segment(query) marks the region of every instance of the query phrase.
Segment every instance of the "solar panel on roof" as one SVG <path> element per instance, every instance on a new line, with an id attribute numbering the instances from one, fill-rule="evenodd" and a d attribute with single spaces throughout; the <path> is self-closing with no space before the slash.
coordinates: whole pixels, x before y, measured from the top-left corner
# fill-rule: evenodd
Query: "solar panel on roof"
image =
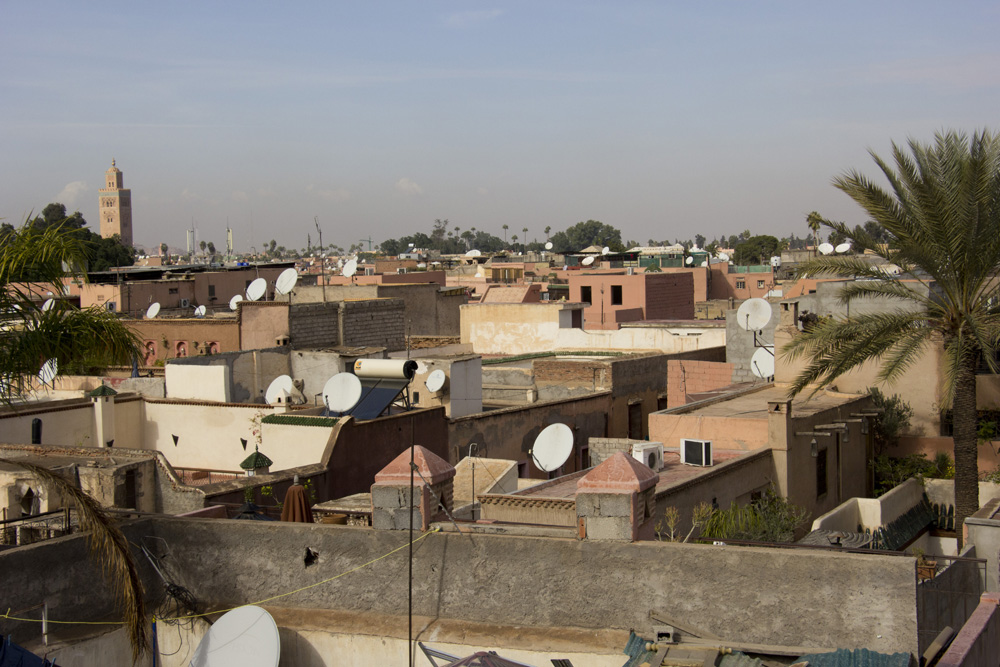
<path id="1" fill-rule="evenodd" d="M 362 395 L 355 407 L 347 413 L 357 420 L 368 420 L 377 418 L 388 408 L 407 387 L 409 380 L 401 379 L 364 379 L 362 383 Z"/>

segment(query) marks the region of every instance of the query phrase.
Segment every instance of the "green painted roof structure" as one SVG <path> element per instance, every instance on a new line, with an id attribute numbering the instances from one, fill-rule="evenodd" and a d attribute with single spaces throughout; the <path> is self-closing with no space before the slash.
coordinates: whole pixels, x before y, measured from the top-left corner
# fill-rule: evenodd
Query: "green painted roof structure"
<path id="1" fill-rule="evenodd" d="M 240 463 L 240 467 L 245 470 L 251 470 L 268 467 L 273 464 L 273 461 L 263 454 L 255 447 L 255 452 L 247 457 L 244 461 Z"/>
<path id="2" fill-rule="evenodd" d="M 109 386 L 102 384 L 102 385 L 88 393 L 88 396 L 91 397 L 112 396 L 117 395 L 118 392 Z"/>

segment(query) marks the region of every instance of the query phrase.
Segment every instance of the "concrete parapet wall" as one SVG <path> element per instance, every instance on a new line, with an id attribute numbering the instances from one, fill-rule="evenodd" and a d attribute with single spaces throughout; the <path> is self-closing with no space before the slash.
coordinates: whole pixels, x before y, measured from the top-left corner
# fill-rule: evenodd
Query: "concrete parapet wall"
<path id="1" fill-rule="evenodd" d="M 1000 593 L 988 593 L 982 595 L 978 606 L 951 644 L 948 650 L 937 663 L 938 667 L 992 667 L 996 665 L 997 657 L 1000 653 Z"/>

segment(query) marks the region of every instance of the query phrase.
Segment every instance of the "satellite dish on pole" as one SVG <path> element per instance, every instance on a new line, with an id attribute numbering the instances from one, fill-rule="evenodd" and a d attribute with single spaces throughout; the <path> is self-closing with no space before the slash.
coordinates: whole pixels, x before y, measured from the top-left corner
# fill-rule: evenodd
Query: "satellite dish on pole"
<path id="1" fill-rule="evenodd" d="M 38 377 L 43 384 L 52 384 L 58 372 L 58 363 L 57 359 L 53 358 L 46 361 L 41 368 Z"/>
<path id="2" fill-rule="evenodd" d="M 298 274 L 295 268 L 288 268 L 279 275 L 275 283 L 275 291 L 279 294 L 284 295 L 290 293 L 297 283 L 298 278 Z"/>
<path id="3" fill-rule="evenodd" d="M 820 254 L 828 255 L 834 252 L 834 246 L 829 243 L 823 243 L 818 246 L 818 250 Z"/>
<path id="4" fill-rule="evenodd" d="M 236 311 L 238 307 L 238 305 L 243 299 L 242 295 L 237 294 L 232 297 L 229 302 L 229 306 L 231 310 Z"/>
<path id="5" fill-rule="evenodd" d="M 544 247 L 545 247 L 546 250 L 552 250 L 553 246 L 553 243 L 549 241 L 550 242 L 546 242 Z"/>
<path id="6" fill-rule="evenodd" d="M 775 371 L 774 346 L 766 346 L 758 349 L 753 355 L 751 359 L 751 369 L 754 375 L 762 379 L 773 377 Z"/>
<path id="7" fill-rule="evenodd" d="M 572 430 L 564 424 L 556 423 L 548 426 L 542 430 L 536 438 L 529 452 L 536 466 L 544 472 L 552 472 L 562 467 L 572 453 L 574 438 Z"/>
<path id="8" fill-rule="evenodd" d="M 45 312 L 52 310 L 55 305 L 55 299 L 49 298 L 44 301 L 42 305 L 41 310 Z"/>
<path id="9" fill-rule="evenodd" d="M 758 331 L 764 328 L 768 323 L 772 316 L 772 311 L 770 303 L 761 298 L 752 298 L 742 303 L 737 312 L 737 321 L 740 327 L 748 331 Z"/>
<path id="10" fill-rule="evenodd" d="M 430 392 L 439 392 L 443 387 L 446 380 L 446 375 L 444 371 L 440 369 L 438 369 L 431 372 L 425 382 L 425 385 Z"/>
<path id="11" fill-rule="evenodd" d="M 331 377 L 324 386 L 322 394 L 324 403 L 331 412 L 342 413 L 352 409 L 360 400 L 362 392 L 362 385 L 358 377 L 351 373 L 342 372 Z"/>
<path id="12" fill-rule="evenodd" d="M 584 266 L 590 266 L 594 264 L 595 258 L 592 256 L 587 256 L 582 260 L 581 264 Z"/>
<path id="13" fill-rule="evenodd" d="M 148 308 L 145 314 L 145 319 L 152 319 L 156 318 L 160 311 L 161 307 L 159 302 L 153 302 Z"/>
<path id="14" fill-rule="evenodd" d="M 692 256 L 688 256 L 685 260 L 685 264 L 689 266 L 693 264 L 694 259 Z"/>
<path id="15" fill-rule="evenodd" d="M 246 294 L 247 298 L 251 301 L 256 301 L 263 297 L 267 288 L 267 281 L 263 278 L 257 278 L 247 287 Z"/>
<path id="16" fill-rule="evenodd" d="M 224 614 L 212 625 L 199 644 L 190 662 L 190 667 L 277 667 L 280 656 L 280 636 L 275 622 L 268 612 L 257 606 L 250 605 L 237 608 Z"/>
<path id="17" fill-rule="evenodd" d="M 844 254 L 851 250 L 851 243 L 847 242 L 840 244 L 835 247 L 835 252 L 839 254 Z"/>
<path id="18" fill-rule="evenodd" d="M 273 380 L 268 387 L 265 393 L 265 399 L 268 404 L 274 405 L 282 402 L 283 397 L 290 397 L 294 390 L 294 386 L 292 378 L 288 375 L 280 375 Z M 284 402 L 288 402 L 286 398 Z"/>
<path id="19" fill-rule="evenodd" d="M 207 312 L 207 309 L 205 305 L 200 305 L 194 309 L 194 314 L 196 318 L 204 318 Z"/>
<path id="20" fill-rule="evenodd" d="M 355 275 L 358 267 L 356 259 L 352 259 L 346 262 L 342 270 L 342 275 L 345 277 L 351 277 Z"/>

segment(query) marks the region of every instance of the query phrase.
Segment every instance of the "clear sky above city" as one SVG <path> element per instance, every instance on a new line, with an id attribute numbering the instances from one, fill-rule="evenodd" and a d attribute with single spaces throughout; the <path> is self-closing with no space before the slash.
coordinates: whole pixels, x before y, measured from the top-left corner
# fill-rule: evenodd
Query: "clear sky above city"
<path id="1" fill-rule="evenodd" d="M 848 168 L 873 169 L 867 148 L 886 155 L 892 141 L 929 140 L 937 129 L 1000 129 L 1000 5 L 994 2 L 504 2 L 243 2 L 3 3 L 0 19 L 0 218 L 16 224 L 54 200 L 80 211 L 97 231 L 97 191 L 114 157 L 132 191 L 135 242 L 183 247 L 192 220 L 201 239 L 224 246 L 227 220 L 240 250 L 276 239 L 279 245 L 302 248 L 317 216 L 327 244 L 349 245 L 369 236 L 375 243 L 430 228 L 435 217 L 502 236 L 501 224 L 532 239 L 590 218 L 621 228 L 623 237 L 641 242 L 743 232 L 806 235 L 809 211 L 859 224 L 865 217 L 829 181 Z"/>

